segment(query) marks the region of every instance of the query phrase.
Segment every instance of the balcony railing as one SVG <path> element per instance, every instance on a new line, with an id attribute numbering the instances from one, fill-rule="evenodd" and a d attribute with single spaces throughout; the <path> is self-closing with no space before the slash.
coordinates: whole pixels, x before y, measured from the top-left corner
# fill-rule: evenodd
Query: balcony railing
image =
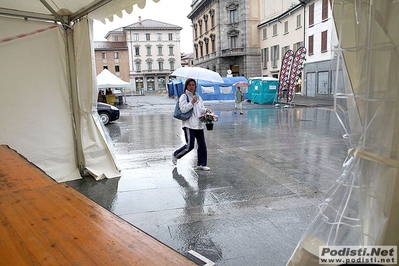
<path id="1" fill-rule="evenodd" d="M 238 56 L 242 56 L 246 54 L 245 53 L 244 48 L 229 48 L 227 49 L 223 49 L 222 52 L 222 57 Z"/>
<path id="2" fill-rule="evenodd" d="M 155 69 L 150 70 L 143 69 L 136 71 L 138 70 L 136 70 L 131 73 L 140 73 L 144 75 L 146 74 L 163 75 L 169 75 L 169 74 L 174 71 L 172 71 L 169 69 L 161 69 L 163 70 Z"/>
<path id="3" fill-rule="evenodd" d="M 213 52 L 209 54 L 204 56 L 197 59 L 194 59 L 194 64 L 197 64 L 206 62 L 210 60 L 212 60 L 216 58 L 217 58 L 217 57 L 219 53 L 215 52 Z"/>

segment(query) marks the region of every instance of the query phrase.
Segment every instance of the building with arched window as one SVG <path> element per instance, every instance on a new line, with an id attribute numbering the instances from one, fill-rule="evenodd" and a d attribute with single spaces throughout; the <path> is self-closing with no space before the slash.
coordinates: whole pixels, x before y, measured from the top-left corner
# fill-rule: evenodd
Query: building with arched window
<path id="1" fill-rule="evenodd" d="M 259 4 L 260 0 L 250 1 L 241 0 L 237 1 L 198 0 L 194 0 L 191 5 L 192 9 L 188 17 L 192 21 L 193 31 L 194 65 L 206 68 L 217 72 L 222 76 L 226 76 L 228 70 L 231 70 L 233 76 L 243 76 L 248 77 L 260 76 L 261 72 L 260 63 L 261 55 L 260 57 L 259 31 L 257 27 L 260 21 Z"/>

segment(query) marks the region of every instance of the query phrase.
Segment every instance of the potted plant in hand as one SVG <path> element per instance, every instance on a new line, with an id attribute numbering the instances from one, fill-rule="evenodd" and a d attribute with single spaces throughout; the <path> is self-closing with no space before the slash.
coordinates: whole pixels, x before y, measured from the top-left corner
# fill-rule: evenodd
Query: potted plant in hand
<path id="1" fill-rule="evenodd" d="M 213 122 L 219 121 L 218 120 L 218 116 L 214 114 L 210 113 L 205 113 L 199 117 L 200 121 L 206 124 L 207 131 L 208 130 L 213 130 Z"/>

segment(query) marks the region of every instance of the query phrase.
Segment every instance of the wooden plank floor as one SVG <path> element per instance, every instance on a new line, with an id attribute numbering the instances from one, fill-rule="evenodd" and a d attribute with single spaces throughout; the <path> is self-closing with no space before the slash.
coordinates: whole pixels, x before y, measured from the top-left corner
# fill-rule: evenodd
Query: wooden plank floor
<path id="1" fill-rule="evenodd" d="M 58 184 L 39 169 L 7 146 L 0 145 L 0 265 L 124 265 L 196 265 L 195 263 L 90 200 L 65 184 Z"/>

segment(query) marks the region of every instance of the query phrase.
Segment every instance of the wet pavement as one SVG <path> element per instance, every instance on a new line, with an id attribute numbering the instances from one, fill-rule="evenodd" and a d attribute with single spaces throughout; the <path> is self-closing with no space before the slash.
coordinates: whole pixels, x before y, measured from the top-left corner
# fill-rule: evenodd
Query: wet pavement
<path id="1" fill-rule="evenodd" d="M 74 188 L 117 215 L 184 255 L 192 258 L 188 251 L 193 250 L 219 265 L 239 266 L 250 265 L 282 266 L 286 264 L 305 230 L 311 221 L 323 196 L 339 176 L 346 151 L 346 146 L 341 137 L 340 125 L 332 108 L 332 100 L 295 97 L 295 108 L 275 108 L 271 105 L 261 105 L 244 102 L 244 115 L 233 114 L 234 101 L 217 101 L 205 102 L 219 117 L 219 121 L 214 124 L 214 130 L 205 132 L 208 151 L 208 165 L 212 170 L 208 172 L 192 170 L 196 164 L 196 152 L 193 151 L 178 161 L 177 167 L 172 167 L 171 153 L 185 142 L 180 122 L 172 117 L 175 100 L 165 95 L 127 96 L 126 105 L 122 106 L 120 119 L 106 127 L 113 142 L 118 166 L 123 177 L 98 181 L 88 177 L 67 183 Z"/>

